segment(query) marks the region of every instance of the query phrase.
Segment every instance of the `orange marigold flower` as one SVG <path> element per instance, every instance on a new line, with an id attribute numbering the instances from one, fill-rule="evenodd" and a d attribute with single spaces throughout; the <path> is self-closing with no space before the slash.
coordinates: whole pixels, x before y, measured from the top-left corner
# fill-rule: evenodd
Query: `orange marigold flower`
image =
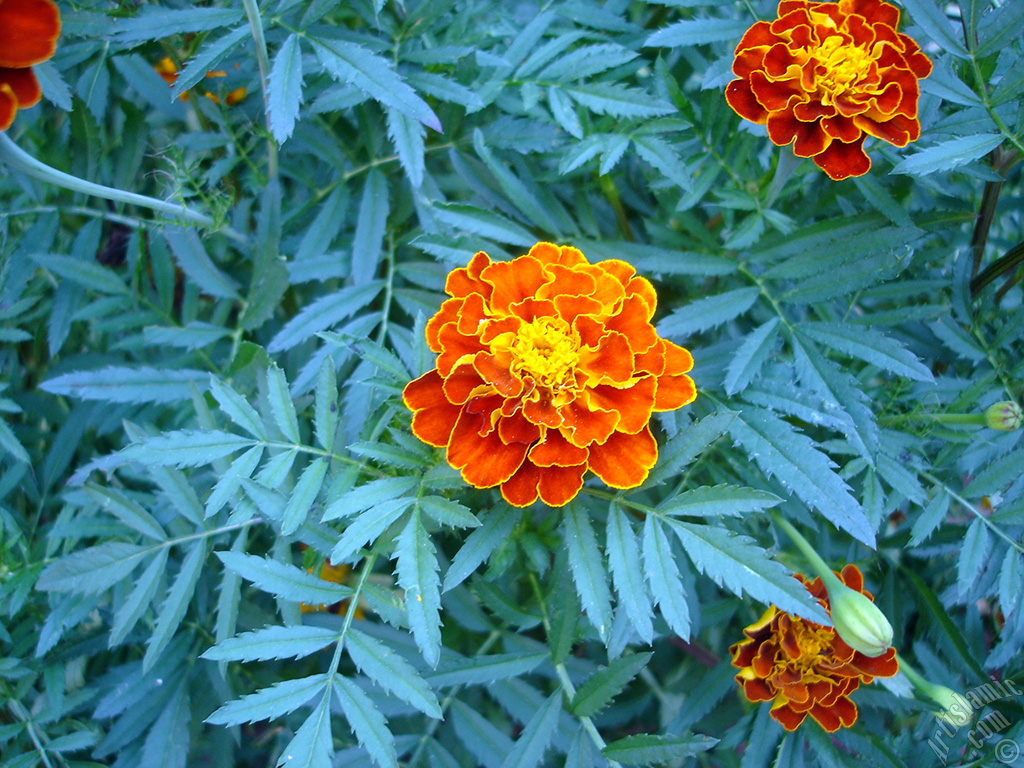
<path id="1" fill-rule="evenodd" d="M 0 0 L 0 132 L 10 127 L 18 110 L 33 106 L 40 101 L 42 93 L 39 83 L 31 67 L 47 60 L 53 55 L 60 32 L 61 24 L 59 9 L 52 0 Z"/>
<path id="2" fill-rule="evenodd" d="M 425 328 L 428 346 L 439 355 L 435 368 L 405 386 L 404 403 L 413 411 L 412 430 L 423 442 L 447 449 L 447 461 L 478 489 L 500 485 L 505 500 L 524 507 L 539 498 L 552 507 L 564 505 L 578 493 L 588 468 L 613 488 L 632 488 L 642 483 L 657 459 L 657 445 L 648 425 L 653 411 L 672 410 L 693 401 L 697 393 L 689 375 L 693 358 L 687 350 L 659 337 L 651 322 L 657 304 L 653 285 L 622 260 L 608 260 L 592 264 L 575 248 L 538 242 L 528 253 L 509 262 L 492 262 L 487 254 L 479 251 L 466 267 L 450 272 L 445 289 L 450 296 Z"/>
<path id="3" fill-rule="evenodd" d="M 745 34 L 736 48 L 732 72 L 739 77 L 725 88 L 729 105 L 742 117 L 758 124 L 766 124 L 770 141 L 780 146 L 792 143 L 795 156 L 809 157 L 834 180 L 863 175 L 872 165 L 862 146 L 867 134 L 901 147 L 920 136 L 918 117 L 919 79 L 929 76 L 933 64 L 910 37 L 896 31 L 900 13 L 896 7 L 880 0 L 841 0 L 837 3 L 781 0 L 776 21 L 755 23 Z"/>
<path id="4" fill-rule="evenodd" d="M 857 719 L 857 707 L 848 697 L 862 683 L 871 683 L 874 677 L 893 677 L 899 669 L 895 648 L 890 647 L 882 656 L 871 657 L 850 648 L 833 629 L 780 611 L 772 605 L 757 622 L 744 629 L 745 639 L 731 646 L 732 664 L 740 669 L 736 679 L 751 702 L 773 701 L 769 714 L 789 731 L 795 730 L 808 714 L 828 732 L 851 726 Z M 847 565 L 839 576 L 847 586 L 871 598 L 871 594 L 863 589 L 863 576 L 855 565 Z M 808 582 L 803 576 L 796 575 L 826 610 L 830 609 L 828 595 L 820 577 Z"/>

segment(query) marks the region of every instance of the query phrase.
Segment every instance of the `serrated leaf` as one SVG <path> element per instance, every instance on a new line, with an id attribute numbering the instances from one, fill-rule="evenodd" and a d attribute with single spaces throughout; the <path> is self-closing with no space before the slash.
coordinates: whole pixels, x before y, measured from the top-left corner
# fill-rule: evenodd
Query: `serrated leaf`
<path id="1" fill-rule="evenodd" d="M 456 734 L 471 754 L 485 768 L 500 768 L 503 757 L 509 754 L 514 746 L 512 740 L 479 713 L 455 698 L 451 708 L 453 726 Z"/>
<path id="2" fill-rule="evenodd" d="M 267 397 L 275 422 L 285 438 L 296 444 L 300 443 L 299 427 L 295 408 L 284 372 L 274 364 L 266 368 L 266 377 Z"/>
<path id="3" fill-rule="evenodd" d="M 703 487 L 682 492 L 665 501 L 656 508 L 659 513 L 676 516 L 738 516 L 772 507 L 783 501 L 774 494 L 766 491 L 729 485 Z"/>
<path id="4" fill-rule="evenodd" d="M 902 376 L 918 381 L 933 382 L 934 378 L 931 372 L 917 357 L 891 338 L 871 328 L 828 322 L 808 322 L 797 325 L 797 332 L 836 350 Z"/>
<path id="5" fill-rule="evenodd" d="M 398 768 L 397 755 L 393 737 L 383 716 L 363 690 L 351 680 L 335 675 L 332 679 L 333 688 L 341 707 L 359 742 L 369 753 L 375 762 L 383 768 Z"/>
<path id="6" fill-rule="evenodd" d="M 1019 551 L 1011 547 L 1007 551 L 1000 569 L 998 584 L 998 591 L 1001 608 L 1006 616 L 1015 614 L 1021 603 L 1021 585 L 1024 581 L 1024 561 Z"/>
<path id="7" fill-rule="evenodd" d="M 523 227 L 500 214 L 464 204 L 437 204 L 432 209 L 439 220 L 457 230 L 462 230 L 501 243 L 525 247 L 531 247 L 537 239 Z"/>
<path id="8" fill-rule="evenodd" d="M 525 726 L 521 735 L 502 763 L 500 768 L 536 768 L 540 763 L 558 723 L 558 718 L 562 708 L 562 695 L 560 690 L 556 690 L 541 706 Z"/>
<path id="9" fill-rule="evenodd" d="M 644 572 L 651 588 L 652 595 L 667 623 L 674 633 L 685 640 L 690 637 L 690 616 L 685 592 L 670 544 L 660 521 L 654 515 L 648 515 L 644 521 L 643 546 Z"/>
<path id="10" fill-rule="evenodd" d="M 409 377 L 409 373 L 397 355 L 377 342 L 366 339 L 360 339 L 344 334 L 329 332 L 322 332 L 317 335 L 326 341 L 336 346 L 353 351 L 363 360 L 377 367 L 383 373 L 397 381 L 406 382 Z"/>
<path id="11" fill-rule="evenodd" d="M 583 139 L 583 128 L 571 99 L 555 86 L 550 86 L 548 90 L 548 99 L 552 114 L 558 124 L 568 133 L 576 139 Z"/>
<path id="12" fill-rule="evenodd" d="M 381 502 L 363 512 L 346 528 L 331 554 L 332 561 L 336 563 L 346 562 L 363 546 L 376 540 L 389 527 L 402 516 L 415 500 L 408 498 L 398 498 Z"/>
<path id="13" fill-rule="evenodd" d="M 920 26 L 943 50 L 959 58 L 968 58 L 969 54 L 943 11 L 934 0 L 903 0 L 903 5 L 909 13 L 914 22 Z"/>
<path id="14" fill-rule="evenodd" d="M 652 117 L 669 114 L 676 111 L 675 107 L 645 91 L 627 87 L 617 83 L 602 82 L 590 84 L 562 85 L 563 90 L 578 103 L 599 114 L 622 118 L 633 118 Z"/>
<path id="15" fill-rule="evenodd" d="M 422 524 L 419 509 L 414 509 L 406 525 L 397 540 L 398 581 L 405 593 L 405 604 L 411 628 L 416 642 L 428 665 L 435 668 L 440 658 L 441 627 L 438 564 L 433 544 Z"/>
<path id="16" fill-rule="evenodd" d="M 1024 464 L 1024 448 L 1018 448 L 995 461 L 974 476 L 968 485 L 966 491 L 969 497 L 977 498 L 995 493 L 1002 490 L 1011 483 L 1019 479 L 1021 475 L 1021 468 Z"/>
<path id="17" fill-rule="evenodd" d="M 303 98 L 302 54 L 298 34 L 291 34 L 285 41 L 274 58 L 268 80 L 267 106 L 270 130 L 278 144 L 284 143 L 292 134 Z"/>
<path id="18" fill-rule="evenodd" d="M 401 166 L 413 188 L 418 189 L 422 186 L 425 172 L 425 129 L 422 123 L 395 109 L 389 107 L 386 112 L 387 133 L 398 155 Z"/>
<path id="19" fill-rule="evenodd" d="M 106 542 L 96 546 L 69 554 L 46 567 L 40 576 L 35 588 L 45 591 L 72 592 L 87 594 L 99 594 L 129 575 L 142 561 L 146 554 L 155 551 L 153 547 L 117 542 Z"/>
<path id="20" fill-rule="evenodd" d="M 123 450 L 120 455 L 130 461 L 135 461 L 148 466 L 199 466 L 211 463 L 234 452 L 253 447 L 257 443 L 252 439 L 221 431 L 198 431 L 184 430 L 164 433 L 137 441 Z"/>
<path id="21" fill-rule="evenodd" d="M 166 229 L 163 234 L 179 266 L 189 279 L 203 292 L 218 298 L 239 299 L 239 283 L 220 270 L 211 259 L 197 233 L 192 229 Z"/>
<path id="22" fill-rule="evenodd" d="M 59 276 L 75 282 L 85 288 L 105 294 L 127 296 L 132 293 L 122 279 L 110 269 L 99 264 L 72 257 L 52 254 L 32 254 L 31 259 L 41 266 Z"/>
<path id="23" fill-rule="evenodd" d="M 193 87 L 206 77 L 207 72 L 215 69 L 223 57 L 236 45 L 244 39 L 251 38 L 252 31 L 248 25 L 243 25 L 225 34 L 221 38 L 207 43 L 191 58 L 183 66 L 169 93 L 169 99 L 176 99 L 183 93 Z"/>
<path id="24" fill-rule="evenodd" d="M 617 505 L 613 505 L 609 511 L 606 532 L 606 546 L 614 584 L 619 600 L 620 605 L 624 605 L 631 622 L 644 642 L 652 643 L 654 634 L 651 618 L 652 605 L 644 580 L 639 548 L 633 528 L 625 514 Z"/>
<path id="25" fill-rule="evenodd" d="M 911 531 L 910 547 L 917 546 L 927 539 L 944 521 L 948 513 L 950 502 L 948 494 L 941 492 L 934 496 L 914 522 Z"/>
<path id="26" fill-rule="evenodd" d="M 542 81 L 586 79 L 605 71 L 628 63 L 637 58 L 638 54 L 617 44 L 609 43 L 582 46 L 564 55 L 557 56 L 553 61 L 536 74 L 535 79 Z M 518 77 L 526 76 L 520 71 Z"/>
<path id="27" fill-rule="evenodd" d="M 268 344 L 266 351 L 271 354 L 286 351 L 313 337 L 320 331 L 328 329 L 357 312 L 375 299 L 384 285 L 382 281 L 374 281 L 364 285 L 346 287 L 323 296 L 307 305 L 286 323 Z"/>
<path id="28" fill-rule="evenodd" d="M 387 60 L 355 43 L 338 40 L 310 37 L 317 55 L 327 72 L 337 81 L 354 85 L 372 98 L 421 122 L 438 132 L 442 130 L 438 117 L 405 81 L 391 67 Z"/>
<path id="29" fill-rule="evenodd" d="M 830 624 L 828 616 L 809 594 L 806 589 L 786 568 L 769 557 L 766 552 L 751 539 L 725 529 L 704 524 L 695 524 L 672 519 L 667 522 L 675 531 L 683 547 L 697 568 L 719 585 L 741 596 L 745 593 L 766 604 L 774 604 L 782 611 L 801 616 L 817 623 Z"/>
<path id="30" fill-rule="evenodd" d="M 144 7 L 142 12 L 133 18 L 117 20 L 115 38 L 118 44 L 132 47 L 146 41 L 164 39 L 176 34 L 203 32 L 232 24 L 242 19 L 242 10 L 235 8 L 190 6 L 184 9 L 163 9 L 150 6 Z"/>
<path id="31" fill-rule="evenodd" d="M 463 505 L 439 496 L 431 496 L 421 497 L 418 502 L 419 508 L 427 515 L 442 525 L 448 525 L 459 528 L 476 527 L 481 525 L 480 520 Z"/>
<path id="32" fill-rule="evenodd" d="M 757 300 L 760 290 L 756 287 L 746 287 L 733 290 L 720 294 L 699 299 L 677 310 L 663 319 L 658 325 L 659 333 L 663 336 L 685 338 L 730 321 L 741 315 L 751 308 Z"/>
<path id="33" fill-rule="evenodd" d="M 390 209 L 387 179 L 378 169 L 372 169 L 367 174 L 360 201 L 352 247 L 351 276 L 355 285 L 368 284 L 376 274 L 379 261 L 382 255 L 388 217 Z"/>
<path id="34" fill-rule="evenodd" d="M 147 671 L 163 653 L 182 620 L 195 592 L 197 583 L 207 554 L 206 541 L 201 539 L 192 545 L 172 583 L 166 598 L 159 611 L 153 633 L 148 642 L 142 668 Z"/>
<path id="35" fill-rule="evenodd" d="M 222 410 L 234 423 L 258 439 L 263 440 L 267 439 L 266 429 L 258 412 L 250 405 L 248 401 L 227 384 L 216 377 L 210 377 L 210 390 Z"/>
<path id="36" fill-rule="evenodd" d="M 111 367 L 90 371 L 78 371 L 60 375 L 41 383 L 38 388 L 55 395 L 62 395 L 89 400 L 123 403 L 172 403 L 190 399 L 194 387 L 204 392 L 209 382 L 209 373 L 191 369 L 161 369 L 150 367 Z"/>
<path id="37" fill-rule="evenodd" d="M 350 628 L 346 636 L 346 649 L 357 667 L 372 680 L 385 689 L 429 716 L 438 719 L 442 718 L 443 714 L 436 697 L 416 669 L 382 643 L 370 636 L 361 632 L 354 628 Z"/>
<path id="38" fill-rule="evenodd" d="M 578 717 L 592 717 L 606 707 L 647 664 L 654 653 L 647 652 L 620 657 L 609 662 L 608 666 L 599 669 L 578 688 L 569 710 Z"/>
<path id="39" fill-rule="evenodd" d="M 321 457 L 311 462 L 303 472 L 289 498 L 282 516 L 281 531 L 283 535 L 291 535 L 305 522 L 311 508 L 320 492 L 328 466 L 327 460 Z"/>
<path id="40" fill-rule="evenodd" d="M 609 744 L 602 750 L 602 754 L 607 758 L 625 765 L 649 765 L 676 760 L 706 751 L 716 744 L 718 740 L 707 736 L 694 734 L 661 736 L 646 734 L 640 734 L 625 737 Z"/>
<path id="41" fill-rule="evenodd" d="M 284 600 L 314 605 L 334 603 L 350 597 L 353 593 L 351 588 L 321 579 L 314 575 L 291 565 L 277 561 L 233 551 L 220 551 L 216 554 L 228 569 L 251 582 L 260 589 Z"/>
<path id="42" fill-rule="evenodd" d="M 164 574 L 169 552 L 169 547 L 162 547 L 156 551 L 153 559 L 139 578 L 135 582 L 129 595 L 115 613 L 110 632 L 109 646 L 113 647 L 120 644 L 147 610 L 155 594 L 161 578 Z"/>
<path id="43" fill-rule="evenodd" d="M 488 511 L 484 518 L 481 526 L 470 534 L 454 558 L 445 575 L 443 591 L 447 592 L 461 583 L 498 548 L 506 543 L 519 518 L 510 508 L 498 507 Z"/>
<path id="44" fill-rule="evenodd" d="M 219 477 L 206 502 L 205 509 L 205 517 L 209 518 L 221 510 L 232 498 L 238 491 L 244 480 L 250 479 L 263 456 L 263 446 L 257 445 L 234 459 L 228 469 Z"/>
<path id="45" fill-rule="evenodd" d="M 574 580 L 584 610 L 596 629 L 602 641 L 606 641 L 612 624 L 611 598 L 608 577 L 594 531 L 590 521 L 588 510 L 580 504 L 570 502 L 564 509 L 562 531 Z"/>
<path id="46" fill-rule="evenodd" d="M 325 627 L 297 625 L 293 626 L 270 626 L 223 640 L 200 655 L 201 658 L 216 661 L 263 661 L 275 659 L 302 658 L 316 653 L 331 645 L 338 640 L 338 632 Z"/>
<path id="47" fill-rule="evenodd" d="M 426 679 L 435 689 L 459 685 L 488 684 L 501 680 L 519 677 L 532 671 L 549 657 L 547 651 L 535 653 L 528 652 L 486 655 L 452 661 L 443 661 L 435 671 L 426 673 Z"/>
<path id="48" fill-rule="evenodd" d="M 744 390 L 747 386 L 759 373 L 764 364 L 775 348 L 775 341 L 778 335 L 779 318 L 775 316 L 747 335 L 737 349 L 729 363 L 723 383 L 727 394 L 732 395 Z"/>
<path id="49" fill-rule="evenodd" d="M 658 484 L 678 472 L 686 464 L 692 461 L 715 440 L 725 435 L 736 414 L 731 411 L 720 411 L 706 417 L 682 430 L 659 449 L 659 460 L 644 486 Z"/>
<path id="50" fill-rule="evenodd" d="M 316 439 L 321 448 L 328 451 L 332 451 L 338 423 L 337 404 L 338 389 L 335 368 L 333 362 L 329 357 L 325 357 L 321 364 L 315 391 L 314 410 L 314 430 Z"/>
<path id="51" fill-rule="evenodd" d="M 784 487 L 793 492 L 811 508 L 817 510 L 833 523 L 870 547 L 874 547 L 874 533 L 861 506 L 849 492 L 848 485 L 833 471 L 831 460 L 817 449 L 812 441 L 777 416 L 764 410 L 746 408 L 739 412 L 730 426 L 730 433 L 766 475 L 774 475 Z"/>
<path id="52" fill-rule="evenodd" d="M 1005 138 L 1000 134 L 979 134 L 949 140 L 920 151 L 902 160 L 893 168 L 892 173 L 926 175 L 937 171 L 950 170 L 987 154 L 1002 144 Z"/>
<path id="53" fill-rule="evenodd" d="M 294 711 L 307 703 L 327 686 L 332 678 L 325 674 L 317 674 L 306 677 L 292 680 L 285 680 L 234 701 L 228 702 L 210 715 L 204 722 L 217 725 L 239 725 L 243 723 L 274 719 Z"/>
<path id="54" fill-rule="evenodd" d="M 297 731 L 278 759 L 277 764 L 278 768 L 331 768 L 332 763 L 333 745 L 331 726 L 330 692 L 325 690 L 319 702 Z"/>
<path id="55" fill-rule="evenodd" d="M 749 22 L 739 19 L 705 18 L 679 21 L 650 35 L 644 43 L 644 47 L 660 46 L 665 47 L 688 46 L 714 42 L 739 40 L 749 26 Z"/>
<path id="56" fill-rule="evenodd" d="M 322 517 L 323 522 L 346 517 L 353 517 L 361 512 L 404 495 L 417 486 L 419 479 L 413 476 L 382 478 L 365 483 L 346 492 L 329 504 Z"/>
<path id="57" fill-rule="evenodd" d="M 117 517 L 122 523 L 146 536 L 159 541 L 167 540 L 167 534 L 157 520 L 137 503 L 124 495 L 118 490 L 89 483 L 85 487 L 86 493 L 96 501 L 103 510 Z"/>
<path id="58" fill-rule="evenodd" d="M 957 580 L 961 593 L 965 593 L 974 583 L 988 559 L 992 543 L 990 534 L 984 522 L 976 517 L 967 529 L 959 555 L 957 566 Z"/>

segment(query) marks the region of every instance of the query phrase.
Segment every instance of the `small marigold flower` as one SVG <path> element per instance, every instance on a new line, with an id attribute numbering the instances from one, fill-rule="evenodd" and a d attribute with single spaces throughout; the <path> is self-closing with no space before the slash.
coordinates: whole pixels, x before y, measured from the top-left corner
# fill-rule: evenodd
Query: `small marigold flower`
<path id="1" fill-rule="evenodd" d="M 689 375 L 693 359 L 687 350 L 658 336 L 651 322 L 657 304 L 653 285 L 622 260 L 608 260 L 592 264 L 575 248 L 538 242 L 528 253 L 509 262 L 492 262 L 487 254 L 479 251 L 466 267 L 450 272 L 445 289 L 450 296 L 425 328 L 429 348 L 439 354 L 435 368 L 405 386 L 403 401 L 413 411 L 412 430 L 423 442 L 447 449 L 447 460 L 469 484 L 479 488 L 500 486 L 504 499 L 517 506 L 526 506 L 539 498 L 550 506 L 563 506 L 579 492 L 588 468 L 615 489 L 640 486 L 657 460 L 657 445 L 648 425 L 652 412 L 675 409 L 693 401 L 697 393 Z"/>
<path id="2" fill-rule="evenodd" d="M 0 0 L 0 132 L 10 127 L 18 110 L 33 106 L 40 101 L 42 93 L 39 83 L 31 67 L 47 60 L 54 54 L 61 27 L 59 8 L 50 0 Z"/>
<path id="3" fill-rule="evenodd" d="M 878 657 L 870 657 L 849 647 L 833 629 L 780 611 L 771 605 L 758 622 L 744 629 L 745 639 L 731 646 L 732 664 L 740 669 L 736 679 L 751 702 L 772 701 L 770 715 L 789 731 L 795 730 L 809 714 L 829 733 L 853 724 L 858 716 L 857 707 L 848 697 L 862 683 L 871 683 L 874 677 L 893 677 L 899 668 L 894 647 Z M 863 588 L 863 577 L 857 566 L 847 565 L 839 576 L 847 587 L 871 597 Z M 796 575 L 826 610 L 830 610 L 828 594 L 820 577 L 810 581 Z"/>
<path id="4" fill-rule="evenodd" d="M 899 9 L 880 0 L 841 0 L 837 3 L 781 0 L 776 21 L 758 21 L 744 35 L 736 49 L 732 72 L 739 77 L 725 88 L 729 105 L 743 118 L 766 126 L 770 140 L 780 147 L 792 143 L 795 156 L 810 158 L 835 181 L 865 174 L 872 165 L 862 146 L 867 134 L 901 147 L 920 137 L 918 115 L 919 79 L 929 76 L 933 64 L 910 37 L 897 32 Z"/>

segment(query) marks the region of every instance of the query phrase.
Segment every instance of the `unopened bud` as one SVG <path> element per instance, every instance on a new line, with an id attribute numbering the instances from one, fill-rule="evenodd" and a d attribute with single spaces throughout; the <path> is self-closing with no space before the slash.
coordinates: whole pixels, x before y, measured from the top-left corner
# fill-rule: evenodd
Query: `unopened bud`
<path id="1" fill-rule="evenodd" d="M 842 640 L 853 649 L 867 656 L 876 657 L 883 655 L 891 647 L 893 636 L 892 626 L 879 608 L 865 595 L 845 585 L 837 577 L 826 581 L 833 625 Z"/>
<path id="2" fill-rule="evenodd" d="M 992 405 L 984 413 L 986 425 L 992 429 L 1004 431 L 1013 431 L 1021 427 L 1024 422 L 1024 415 L 1021 408 L 1015 401 L 1002 401 Z"/>
<path id="3" fill-rule="evenodd" d="M 941 709 L 936 715 L 951 725 L 958 728 L 964 726 L 970 719 L 974 708 L 965 697 L 945 686 L 927 680 L 903 659 L 898 657 L 898 661 L 901 669 L 916 689 L 936 703 Z"/>

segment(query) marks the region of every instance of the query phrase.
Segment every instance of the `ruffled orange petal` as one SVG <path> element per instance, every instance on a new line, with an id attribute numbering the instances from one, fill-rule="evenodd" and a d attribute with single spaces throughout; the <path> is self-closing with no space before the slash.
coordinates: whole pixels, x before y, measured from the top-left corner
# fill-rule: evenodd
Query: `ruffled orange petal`
<path id="1" fill-rule="evenodd" d="M 623 489 L 635 487 L 643 483 L 657 459 L 657 444 L 647 426 L 636 434 L 614 433 L 604 444 L 590 446 L 590 469 L 609 486 Z"/>
<path id="2" fill-rule="evenodd" d="M 0 4 L 0 68 L 26 68 L 47 60 L 54 54 L 61 27 L 60 14 L 57 5 L 51 0 L 3 0 Z"/>
<path id="3" fill-rule="evenodd" d="M 846 144 L 834 140 L 827 149 L 813 158 L 815 164 L 821 168 L 834 180 L 840 180 L 851 177 L 864 175 L 871 169 L 871 161 L 863 148 L 863 136 L 858 141 Z"/>
<path id="4" fill-rule="evenodd" d="M 541 467 L 538 487 L 541 500 L 550 506 L 563 506 L 575 497 L 583 486 L 583 478 L 587 470 L 587 464 L 582 464 L 571 466 L 559 466 Z"/>
<path id="5" fill-rule="evenodd" d="M 498 430 L 492 430 L 483 435 L 485 417 L 464 411 L 454 425 L 448 447 L 446 459 L 453 468 L 460 470 L 464 480 L 475 487 L 486 488 L 503 483 L 513 476 L 523 462 L 528 449 L 527 444 L 516 442 L 509 444 L 503 443 Z"/>
<path id="6" fill-rule="evenodd" d="M 412 431 L 421 441 L 436 447 L 447 446 L 454 425 L 461 412 L 461 408 L 449 402 L 444 394 L 443 381 L 436 370 L 432 370 L 410 382 L 403 391 L 403 400 L 406 406 L 414 412 L 412 423 Z"/>
<path id="7" fill-rule="evenodd" d="M 0 82 L 0 131 L 3 131 L 10 127 L 17 112 L 18 104 L 17 99 L 12 89 L 6 85 Z"/>
<path id="8" fill-rule="evenodd" d="M 0 68 L 0 87 L 7 87 L 13 95 L 18 109 L 24 109 L 35 105 L 40 101 L 42 93 L 39 83 L 32 69 Z"/>

